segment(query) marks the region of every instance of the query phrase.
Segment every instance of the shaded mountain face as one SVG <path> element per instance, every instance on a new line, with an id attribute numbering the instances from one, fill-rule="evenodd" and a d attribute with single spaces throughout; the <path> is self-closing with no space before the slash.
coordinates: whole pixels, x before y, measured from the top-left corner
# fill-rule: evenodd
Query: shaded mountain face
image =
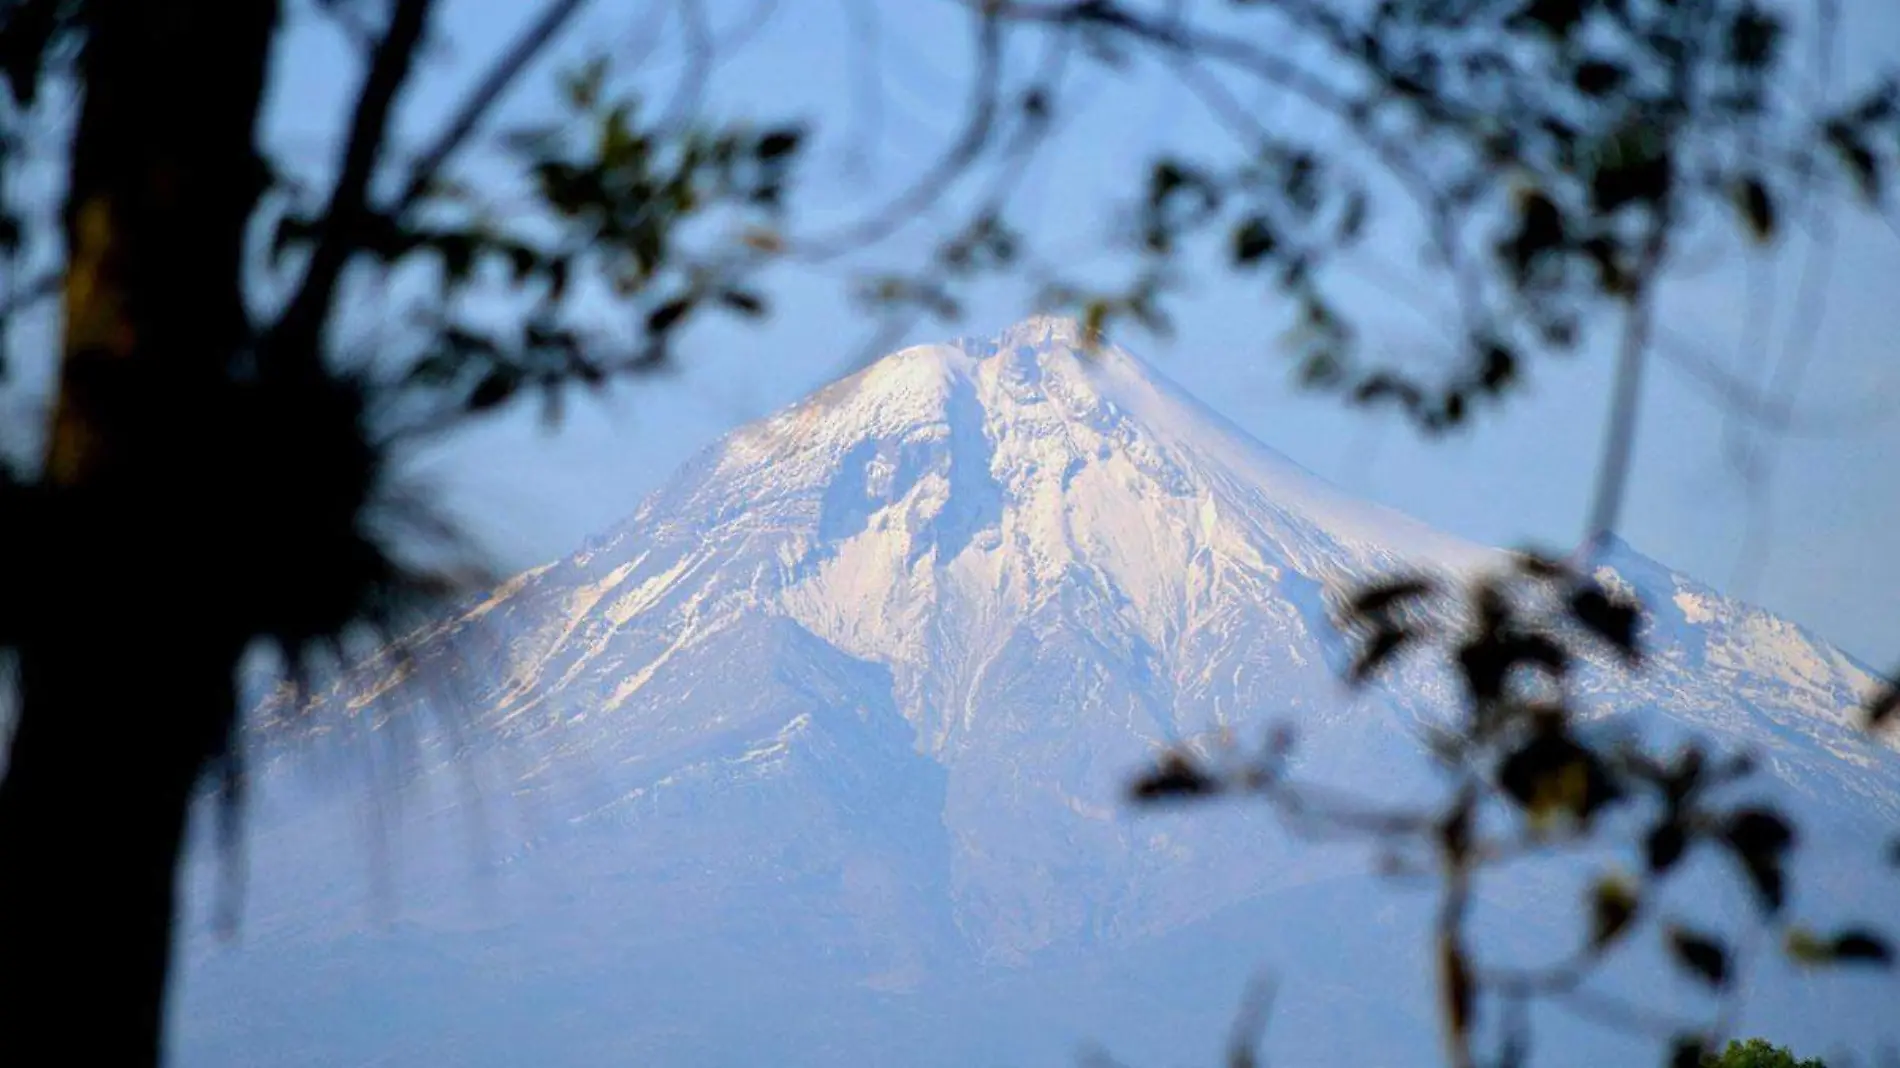
<path id="1" fill-rule="evenodd" d="M 179 1063 L 839 1063 L 1062 1063 L 1088 1037 L 1171 1062 L 1212 1058 L 1249 970 L 1270 965 L 1286 982 L 1272 1049 L 1372 1064 L 1428 1061 L 1435 1050 L 1424 936 L 1430 902 L 1366 878 L 1366 857 L 1289 843 L 1264 814 L 1235 806 L 1182 815 L 1132 813 L 1122 801 L 1126 780 L 1162 746 L 1219 729 L 1250 739 L 1277 722 L 1298 730 L 1309 776 L 1398 795 L 1432 789 L 1417 727 L 1453 707 L 1449 680 L 1427 664 L 1407 668 L 1380 694 L 1348 693 L 1329 604 L 1338 590 L 1406 566 L 1465 571 L 1501 563 L 1494 554 L 1340 494 L 1215 416 L 1115 346 L 1086 353 L 1074 322 L 1038 317 L 991 338 L 905 349 L 720 442 L 577 554 L 517 576 L 345 677 L 313 713 L 266 702 L 252 741 L 260 769 L 251 897 L 242 945 L 191 949 L 180 1007 Z M 1900 761 L 1851 729 L 1868 673 L 1796 626 L 1736 603 L 1615 543 L 1596 573 L 1647 603 L 1645 671 L 1585 670 L 1584 702 L 1642 726 L 1761 752 L 1790 805 L 1850 844 L 1900 821 Z M 299 774 L 329 752 L 349 775 L 376 768 L 383 812 L 366 825 L 351 793 Z M 1768 1013 L 1851 1006 L 1864 989 L 1772 998 Z M 1870 883 L 1829 886 L 1874 908 Z"/>

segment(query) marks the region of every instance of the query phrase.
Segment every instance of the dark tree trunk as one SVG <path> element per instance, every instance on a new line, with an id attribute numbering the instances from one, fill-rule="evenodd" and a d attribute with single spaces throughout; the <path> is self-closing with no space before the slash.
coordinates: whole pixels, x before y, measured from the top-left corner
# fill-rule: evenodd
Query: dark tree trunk
<path id="1" fill-rule="evenodd" d="M 247 575 L 230 573 L 234 539 L 258 536 L 242 524 L 245 487 L 232 478 L 233 377 L 251 343 L 242 287 L 243 240 L 266 182 L 254 136 L 278 12 L 274 0 L 93 0 L 82 7 L 83 51 L 77 69 L 84 100 L 74 139 L 65 220 L 68 256 L 60 394 L 36 507 L 37 559 L 3 563 L 22 570 L 6 591 L 32 606 L 19 646 L 19 709 L 0 797 L 0 1055 L 9 1064 L 156 1065 L 175 912 L 174 887 L 191 797 L 234 723 L 233 672 L 248 633 L 238 605 Z"/>

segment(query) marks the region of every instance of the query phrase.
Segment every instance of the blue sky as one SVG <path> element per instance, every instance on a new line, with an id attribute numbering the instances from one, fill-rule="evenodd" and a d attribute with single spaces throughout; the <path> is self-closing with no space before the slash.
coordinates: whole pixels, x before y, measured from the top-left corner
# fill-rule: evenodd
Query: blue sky
<path id="1" fill-rule="evenodd" d="M 1621 532 L 1640 549 L 1713 585 L 1781 611 L 1876 665 L 1900 656 L 1900 554 L 1889 551 L 1900 516 L 1900 370 L 1892 357 L 1900 324 L 1900 237 L 1890 220 L 1843 209 L 1820 315 L 1798 291 L 1808 247 L 1798 240 L 1752 263 L 1717 250 L 1672 289 L 1664 317 L 1679 346 L 1766 380 L 1789 331 L 1816 330 L 1798 395 L 1804 432 L 1773 440 L 1768 479 L 1745 479 L 1733 460 L 1733 422 L 1707 391 L 1665 362 L 1649 375 L 1633 482 Z M 1569 546 L 1582 533 L 1607 399 L 1608 361 L 1599 353 L 1537 364 L 1528 389 L 1465 433 L 1428 442 L 1392 417 L 1355 411 L 1290 387 L 1287 360 L 1274 343 L 1276 299 L 1255 284 L 1205 271 L 1173 305 L 1179 330 L 1170 341 L 1127 332 L 1118 340 L 1258 437 L 1338 485 L 1485 543 Z M 792 401 L 848 366 L 871 332 L 840 271 L 775 276 L 776 313 L 762 326 L 696 328 L 686 336 L 678 372 L 617 387 L 604 402 L 575 404 L 559 433 L 544 433 L 531 410 L 506 413 L 437 448 L 414 465 L 506 569 L 556 557 L 627 513 L 682 460 L 729 429 Z M 821 120 L 805 190 L 812 220 L 842 218 L 890 193 L 945 141 L 964 95 L 970 50 L 960 14 L 949 0 L 707 2 L 718 26 L 740 44 L 717 73 L 713 106 L 724 113 Z M 1054 256 L 1098 257 L 1119 196 L 1134 190 L 1153 148 L 1216 152 L 1229 144 L 1186 94 L 1145 68 L 1121 75 L 1082 65 L 1068 84 L 1079 111 L 1025 182 L 1020 201 L 1039 247 Z M 348 49 L 332 30 L 304 21 L 283 50 L 270 139 L 288 162 L 320 172 L 337 122 L 338 91 L 359 77 Z M 1373 248 L 1392 269 L 1358 279 L 1356 307 L 1374 323 L 1374 351 L 1407 360 L 1441 357 L 1442 291 L 1403 241 L 1375 238 Z M 499 0 L 451 0 L 419 87 L 404 103 L 407 135 L 426 130 L 476 69 L 525 19 L 529 5 Z M 1900 54 L 1900 7 L 1878 0 L 1846 3 L 1844 71 Z M 644 5 L 599 0 L 562 44 L 568 57 L 590 48 L 631 51 Z M 911 341 L 991 331 L 1030 311 L 1030 293 L 1003 283 L 978 292 L 961 324 L 920 328 Z M 876 67 L 848 59 L 852 10 L 878 10 Z M 549 107 L 546 70 L 509 101 L 508 120 L 531 119 Z M 879 262 L 901 263 L 939 220 L 923 219 L 881 252 Z M 643 70 L 656 87 L 679 69 L 667 38 Z M 1768 549 L 1753 567 L 1744 548 L 1752 528 Z M 1304 122 L 1295 111 L 1263 110 L 1276 123 Z M 855 103 L 872 84 L 880 104 L 869 111 Z M 1768 314 L 1748 313 L 1766 295 Z"/>

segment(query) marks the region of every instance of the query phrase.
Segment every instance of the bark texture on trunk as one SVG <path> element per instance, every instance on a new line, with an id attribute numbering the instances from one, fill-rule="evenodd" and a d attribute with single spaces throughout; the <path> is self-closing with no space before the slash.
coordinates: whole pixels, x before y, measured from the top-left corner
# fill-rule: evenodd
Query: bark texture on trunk
<path id="1" fill-rule="evenodd" d="M 245 234 L 266 184 L 255 132 L 278 13 L 275 0 L 89 0 L 80 12 L 84 43 L 77 70 L 84 100 L 73 142 L 65 224 L 69 256 L 60 391 L 34 516 L 38 554 L 6 593 L 29 601 L 33 620 L 19 643 L 19 715 L 0 789 L 0 1027 L 6 1064 L 153 1065 L 159 1061 L 179 855 L 193 793 L 234 722 L 233 670 L 247 637 L 240 596 L 248 575 L 230 573 L 228 547 L 249 536 L 233 454 L 241 453 L 233 378 L 251 341 L 242 285 Z"/>

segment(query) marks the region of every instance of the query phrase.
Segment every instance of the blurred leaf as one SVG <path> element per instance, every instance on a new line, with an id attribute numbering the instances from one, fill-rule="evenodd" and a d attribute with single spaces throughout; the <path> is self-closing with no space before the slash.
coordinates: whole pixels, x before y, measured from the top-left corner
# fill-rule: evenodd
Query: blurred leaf
<path id="1" fill-rule="evenodd" d="M 1595 635 L 1616 648 L 1626 659 L 1635 660 L 1639 655 L 1636 634 L 1639 618 L 1638 606 L 1626 601 L 1612 598 L 1599 587 L 1587 586 L 1574 591 L 1569 603 L 1571 614 Z"/>
<path id="2" fill-rule="evenodd" d="M 1573 75 L 1573 82 L 1580 91 L 1589 96 L 1602 97 L 1617 91 L 1628 81 L 1629 70 L 1618 63 L 1601 59 L 1591 59 L 1578 64 Z"/>
<path id="3" fill-rule="evenodd" d="M 720 303 L 744 316 L 755 318 L 761 316 L 765 309 L 763 298 L 753 293 L 738 289 L 724 289 L 717 295 Z"/>
<path id="4" fill-rule="evenodd" d="M 1587 258 L 1596 268 L 1596 281 L 1599 289 L 1606 294 L 1613 296 L 1622 296 L 1632 291 L 1634 280 L 1626 264 L 1626 256 L 1620 244 L 1612 238 L 1600 235 L 1587 239 L 1581 246 Z"/>
<path id="5" fill-rule="evenodd" d="M 1748 228 L 1752 238 L 1760 244 L 1772 240 L 1776 233 L 1777 224 L 1774 204 L 1765 185 L 1759 176 L 1749 175 L 1737 181 L 1733 187 L 1732 197 Z"/>
<path id="6" fill-rule="evenodd" d="M 1165 254 L 1172 251 L 1176 238 L 1211 220 L 1221 200 L 1221 188 L 1212 177 L 1200 169 L 1176 160 L 1164 158 L 1156 162 L 1150 171 L 1146 200 L 1142 217 L 1142 242 L 1149 252 Z"/>
<path id="7" fill-rule="evenodd" d="M 1723 830 L 1723 839 L 1734 853 L 1746 872 L 1764 910 L 1772 914 L 1779 912 L 1785 901 L 1784 855 L 1794 844 L 1794 831 L 1778 813 L 1764 809 L 1742 809 L 1731 815 Z"/>
<path id="8" fill-rule="evenodd" d="M 1218 792 L 1220 784 L 1186 755 L 1178 752 L 1168 752 L 1161 757 L 1154 769 L 1137 780 L 1130 789 L 1135 801 L 1145 802 L 1206 796 Z"/>
<path id="9" fill-rule="evenodd" d="M 1620 879 L 1606 878 L 1597 882 L 1592 899 L 1592 924 L 1591 945 L 1599 950 L 1613 942 L 1625 932 L 1638 907 L 1638 899 L 1628 883 Z"/>
<path id="10" fill-rule="evenodd" d="M 780 160 L 791 155 L 798 150 L 803 138 L 803 131 L 796 127 L 782 127 L 765 133 L 759 140 L 754 150 L 755 157 L 764 161 Z"/>
<path id="11" fill-rule="evenodd" d="M 481 412 L 493 409 L 512 397 L 521 384 L 521 377 L 517 368 L 503 365 L 494 368 L 476 385 L 467 398 L 466 407 L 469 412 Z"/>
<path id="12" fill-rule="evenodd" d="M 1689 839 L 1681 822 L 1673 817 L 1666 817 L 1650 830 L 1644 839 L 1645 857 L 1648 870 L 1659 875 L 1667 872 L 1677 864 L 1686 851 Z"/>
<path id="13" fill-rule="evenodd" d="M 1785 853 L 1796 842 L 1793 829 L 1779 812 L 1763 808 L 1742 808 L 1731 814 L 1725 830 L 1725 838 L 1733 848 L 1742 853 Z"/>
<path id="14" fill-rule="evenodd" d="M 1832 956 L 1835 961 L 1877 964 L 1883 966 L 1891 966 L 1893 958 L 1892 951 L 1886 940 L 1868 931 L 1855 929 L 1845 931 L 1836 936 L 1832 944 Z"/>
<path id="15" fill-rule="evenodd" d="M 1863 131 L 1856 124 L 1840 121 L 1828 123 L 1825 129 L 1826 139 L 1837 155 L 1855 183 L 1864 201 L 1870 205 L 1876 205 L 1881 201 L 1883 188 L 1880 160 L 1866 142 Z"/>
<path id="16" fill-rule="evenodd" d="M 1370 213 L 1370 199 L 1363 189 L 1354 189 L 1348 196 L 1338 225 L 1337 238 L 1343 244 L 1351 244 L 1357 241 L 1363 232 Z"/>
<path id="17" fill-rule="evenodd" d="M 608 70 L 608 59 L 604 56 L 596 56 L 564 75 L 562 84 L 568 103 L 576 111 L 590 111 L 597 106 L 604 88 Z"/>
<path id="18" fill-rule="evenodd" d="M 1498 782 L 1505 792 L 1535 823 L 1542 823 L 1559 814 L 1566 814 L 1587 823 L 1597 811 L 1621 798 L 1621 792 L 1596 754 L 1576 742 L 1566 731 L 1542 730 L 1504 759 L 1498 770 Z"/>
<path id="19" fill-rule="evenodd" d="M 1567 578 L 1572 574 L 1570 566 L 1560 559 L 1542 552 L 1527 549 L 1518 551 L 1513 554 L 1513 562 L 1518 570 L 1531 577 L 1549 580 Z"/>
<path id="20" fill-rule="evenodd" d="M 675 328 L 694 306 L 693 298 L 686 296 L 670 300 L 654 308 L 646 318 L 646 331 L 652 335 L 663 335 Z"/>
<path id="21" fill-rule="evenodd" d="M 1829 942 L 1816 936 L 1808 929 L 1796 926 L 1789 929 L 1784 938 L 1784 949 L 1790 959 L 1799 964 L 1810 966 L 1828 963 L 1832 957 L 1832 947 Z"/>
<path id="22" fill-rule="evenodd" d="M 1405 411 L 1416 411 L 1424 405 L 1424 393 L 1414 384 L 1384 372 L 1378 372 L 1367 376 L 1354 387 L 1352 395 L 1355 402 L 1365 404 L 1389 400 L 1396 401 Z"/>
<path id="23" fill-rule="evenodd" d="M 754 226 L 746 229 L 741 236 L 741 241 L 744 246 L 763 255 L 775 255 L 785 250 L 785 244 L 783 236 L 775 230 L 764 227 Z"/>
<path id="24" fill-rule="evenodd" d="M 1110 309 L 1107 300 L 1095 299 L 1086 303 L 1082 320 L 1082 338 L 1085 351 L 1093 351 L 1100 346 Z"/>
<path id="25" fill-rule="evenodd" d="M 1272 255 L 1278 246 L 1278 239 L 1269 221 L 1263 216 L 1255 215 L 1243 220 L 1235 229 L 1232 241 L 1232 258 L 1236 266 L 1251 266 L 1264 257 Z"/>
<path id="26" fill-rule="evenodd" d="M 1553 676 L 1560 676 L 1568 670 L 1569 657 L 1562 647 L 1543 634 L 1482 635 L 1462 648 L 1459 654 L 1459 664 L 1474 697 L 1481 702 L 1495 700 L 1504 695 L 1506 681 L 1515 668 L 1525 665 L 1541 667 Z"/>
<path id="27" fill-rule="evenodd" d="M 1413 637 L 1411 632 L 1400 627 L 1380 627 L 1359 651 L 1350 668 L 1350 680 L 1355 684 L 1362 684 L 1394 657 Z"/>
<path id="28" fill-rule="evenodd" d="M 1454 388 L 1443 394 L 1441 398 L 1441 406 L 1436 419 L 1432 419 L 1428 413 L 1428 429 L 1437 430 L 1461 425 L 1467 414 L 1466 394 L 1461 390 Z"/>
<path id="29" fill-rule="evenodd" d="M 1729 25 L 1726 43 L 1727 58 L 1738 67 L 1751 72 L 1766 70 L 1774 61 L 1783 33 L 1782 25 L 1774 15 L 1753 2 L 1740 5 Z"/>
<path id="30" fill-rule="evenodd" d="M 1718 939 L 1680 927 L 1673 927 L 1668 934 L 1670 947 L 1678 963 L 1710 985 L 1719 989 L 1725 986 L 1729 979 L 1729 958 L 1726 948 Z"/>
<path id="31" fill-rule="evenodd" d="M 1560 250 L 1567 241 L 1567 227 L 1562 211 L 1546 192 L 1540 189 L 1529 189 L 1517 197 L 1517 227 L 1500 248 L 1500 255 L 1510 270 L 1512 279 L 1520 286 L 1527 286 L 1533 278 L 1536 269 L 1545 257 Z"/>
<path id="32" fill-rule="evenodd" d="M 1595 156 L 1595 168 L 1590 178 L 1591 201 L 1596 210 L 1605 213 L 1613 212 L 1631 204 L 1658 205 L 1668 194 L 1674 178 L 1673 160 L 1661 129 L 1646 121 L 1633 118 L 1608 139 Z"/>
<path id="33" fill-rule="evenodd" d="M 1551 37 L 1559 39 L 1567 38 L 1581 25 L 1586 13 L 1584 0 L 1531 0 L 1511 18 L 1516 26 L 1534 28 Z"/>
<path id="34" fill-rule="evenodd" d="M 1374 585 L 1362 591 L 1351 600 L 1349 608 L 1352 613 L 1363 616 L 1384 612 L 1402 602 L 1413 600 L 1431 593 L 1435 588 L 1431 581 L 1421 578 L 1403 578 Z"/>
<path id="35" fill-rule="evenodd" d="M 1668 1064 L 1669 1068 L 1705 1068 L 1705 1063 L 1709 1055 L 1707 1040 L 1699 1035 L 1682 1035 L 1673 1040 Z"/>
<path id="36" fill-rule="evenodd" d="M 1883 937 L 1862 929 L 1847 929 L 1830 938 L 1822 938 L 1806 928 L 1794 927 L 1788 931 L 1784 941 L 1785 950 L 1790 958 L 1797 963 L 1808 966 L 1836 964 L 1868 964 L 1890 968 L 1893 958 L 1891 948 Z"/>
<path id="37" fill-rule="evenodd" d="M 1890 682 L 1883 685 L 1868 702 L 1866 708 L 1867 725 L 1868 730 L 1879 730 L 1900 706 L 1900 686 Z"/>
<path id="38" fill-rule="evenodd" d="M 1491 339 L 1482 345 L 1482 361 L 1479 374 L 1479 382 L 1486 392 L 1494 396 L 1503 392 L 1517 377 L 1518 358 L 1511 348 L 1500 342 Z"/>
<path id="39" fill-rule="evenodd" d="M 1023 115 L 1032 122 L 1040 122 L 1046 120 L 1051 114 L 1050 96 L 1048 90 L 1041 86 L 1034 86 L 1023 94 L 1020 104 Z"/>

